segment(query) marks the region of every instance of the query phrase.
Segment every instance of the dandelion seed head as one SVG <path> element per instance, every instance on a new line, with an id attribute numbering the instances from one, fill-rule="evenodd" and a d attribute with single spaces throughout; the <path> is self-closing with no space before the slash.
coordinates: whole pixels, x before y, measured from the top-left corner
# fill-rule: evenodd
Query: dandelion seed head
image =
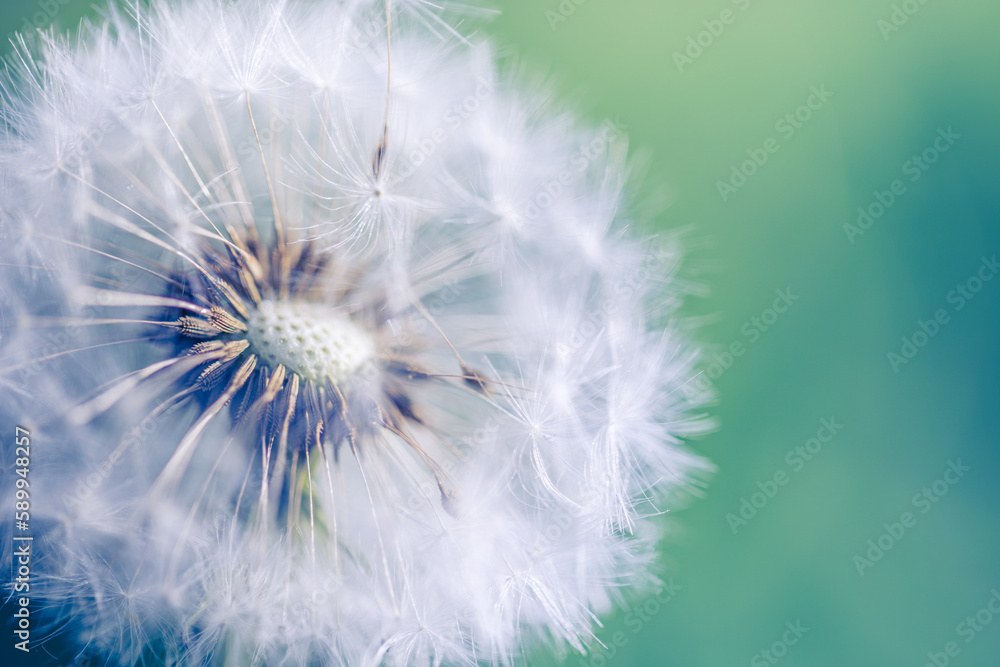
<path id="1" fill-rule="evenodd" d="M 597 619 L 622 599 L 622 589 L 655 587 L 658 520 L 709 466 L 682 445 L 711 424 L 699 411 L 709 392 L 694 382 L 698 353 L 675 320 L 681 295 L 676 249 L 633 236 L 641 224 L 628 218 L 629 166 L 623 129 L 614 120 L 588 129 L 471 31 L 484 12 L 421 0 L 286 2 L 191 0 L 111 8 L 73 40 L 47 33 L 20 41 L 6 82 L 0 173 L 3 218 L 0 380 L 13 397 L 0 413 L 31 427 L 36 444 L 31 479 L 38 581 L 34 589 L 49 632 L 110 664 L 133 665 L 144 659 L 206 665 L 510 665 L 541 644 L 587 652 Z"/>

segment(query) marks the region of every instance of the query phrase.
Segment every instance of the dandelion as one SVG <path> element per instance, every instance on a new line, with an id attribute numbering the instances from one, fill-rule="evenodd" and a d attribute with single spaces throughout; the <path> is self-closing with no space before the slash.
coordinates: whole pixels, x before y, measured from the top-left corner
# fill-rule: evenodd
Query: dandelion
<path id="1" fill-rule="evenodd" d="M 596 626 L 627 588 L 654 588 L 661 513 L 696 484 L 705 463 L 680 445 L 709 424 L 697 411 L 707 396 L 695 380 L 697 352 L 672 318 L 682 290 L 676 248 L 627 234 L 625 141 L 618 124 L 584 129 L 464 28 L 482 11 L 438 7 L 424 0 L 285 2 L 187 0 L 110 10 L 72 41 L 46 33 L 20 38 L 6 83 L 0 165 L 4 239 L 0 379 L 10 398 L 3 417 L 31 426 L 34 451 L 30 476 L 39 634 L 60 633 L 83 654 L 120 664 L 510 665 L 539 643 L 586 652 Z"/>

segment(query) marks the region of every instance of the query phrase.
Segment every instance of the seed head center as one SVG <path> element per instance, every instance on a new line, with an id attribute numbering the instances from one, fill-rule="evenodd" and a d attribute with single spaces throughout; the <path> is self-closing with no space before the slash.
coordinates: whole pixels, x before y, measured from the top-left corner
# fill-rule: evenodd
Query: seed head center
<path id="1" fill-rule="evenodd" d="M 375 346 L 371 336 L 347 317 L 323 305 L 303 302 L 268 301 L 262 302 L 258 308 L 249 314 L 247 338 L 255 354 L 271 366 L 282 365 L 306 379 L 321 383 L 328 378 L 335 382 L 342 382 L 359 369 L 374 356 Z"/>

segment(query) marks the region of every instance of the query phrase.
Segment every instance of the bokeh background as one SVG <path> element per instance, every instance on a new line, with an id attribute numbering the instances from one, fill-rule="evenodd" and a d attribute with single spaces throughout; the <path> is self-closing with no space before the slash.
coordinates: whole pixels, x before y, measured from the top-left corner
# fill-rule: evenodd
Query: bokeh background
<path id="1" fill-rule="evenodd" d="M 690 275 L 708 290 L 686 305 L 685 315 L 705 320 L 699 334 L 711 349 L 705 371 L 716 378 L 720 429 L 694 444 L 719 467 L 704 497 L 673 516 L 662 568 L 673 589 L 608 618 L 591 655 L 530 659 L 530 665 L 828 666 L 861 665 L 1000 666 L 1000 615 L 988 608 L 1000 606 L 1000 382 L 1000 279 L 992 262 L 1000 253 L 1000 4 L 981 0 L 843 0 L 837 3 L 771 0 L 499 0 L 501 15 L 485 29 L 499 45 L 511 48 L 532 71 L 551 73 L 558 96 L 582 102 L 588 120 L 621 117 L 635 153 L 653 155 L 644 188 L 668 193 L 670 206 L 656 218 L 663 229 L 692 227 Z M 42 21 L 70 29 L 93 10 L 89 0 L 4 0 L 0 12 L 2 34 Z M 859 224 L 859 207 L 873 216 Z"/>

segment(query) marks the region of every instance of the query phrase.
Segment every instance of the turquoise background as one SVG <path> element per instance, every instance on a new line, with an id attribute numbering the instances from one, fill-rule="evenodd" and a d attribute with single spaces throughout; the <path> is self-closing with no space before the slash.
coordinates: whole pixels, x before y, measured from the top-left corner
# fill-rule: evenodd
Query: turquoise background
<path id="1" fill-rule="evenodd" d="M 550 71 L 564 100 L 583 98 L 585 115 L 595 123 L 618 116 L 627 125 L 634 152 L 650 151 L 653 169 L 643 188 L 669 192 L 673 204 L 657 218 L 664 229 L 691 226 L 689 274 L 709 291 L 686 305 L 686 315 L 705 319 L 700 336 L 720 354 L 736 342 L 743 351 L 718 377 L 720 429 L 694 445 L 719 466 L 705 497 L 674 515 L 662 565 L 679 589 L 669 601 L 617 613 L 597 635 L 609 648 L 561 661 L 569 665 L 797 665 L 928 665 L 930 652 L 958 667 L 1000 665 L 1000 614 L 970 638 L 960 624 L 984 608 L 1000 582 L 998 351 L 1000 280 L 988 281 L 959 311 L 956 294 L 1000 248 L 997 177 L 1000 172 L 1000 4 L 978 0 L 796 2 L 792 0 L 627 0 L 509 0 L 486 32 L 524 58 L 533 71 Z M 90 3 L 15 2 L 0 8 L 0 24 L 5 34 L 45 6 L 58 6 L 55 21 L 71 28 Z M 845 229 L 897 179 L 906 190 L 852 244 Z M 778 150 L 724 201 L 717 186 L 770 138 Z M 887 358 L 942 308 L 947 319 L 910 360 L 894 369 Z M 824 418 L 844 426 L 802 469 L 786 455 L 815 436 Z M 940 128 L 961 136 L 914 182 L 906 163 L 932 146 Z M 775 123 L 807 102 L 814 86 L 833 94 L 791 135 Z M 933 504 L 913 498 L 945 476 L 950 462 L 970 468 Z M 760 484 L 775 492 L 746 524 L 730 525 Z M 702 52 L 680 68 L 675 60 L 725 9 L 731 22 L 702 35 Z M 856 563 L 879 538 L 893 545 L 869 567 Z M 777 290 L 788 290 L 799 299 L 784 313 L 771 317 Z M 913 519 L 898 540 L 884 534 L 906 511 Z M 895 6 L 917 11 L 888 32 Z M 809 629 L 797 640 L 786 622 Z M 955 642 L 957 656 L 944 656 L 946 643 Z M 531 665 L 560 664 L 539 656 Z M 769 488 L 776 474 L 788 483 Z"/>

